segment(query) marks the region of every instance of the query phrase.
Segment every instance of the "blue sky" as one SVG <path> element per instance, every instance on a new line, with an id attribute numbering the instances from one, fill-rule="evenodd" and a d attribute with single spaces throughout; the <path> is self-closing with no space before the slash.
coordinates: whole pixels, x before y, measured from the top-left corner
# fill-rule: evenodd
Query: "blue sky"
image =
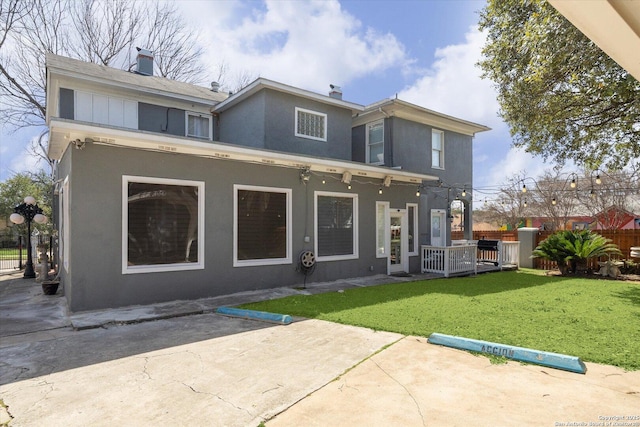
<path id="1" fill-rule="evenodd" d="M 523 171 L 529 176 L 537 176 L 545 167 L 543 161 L 518 150 L 510 149 L 511 141 L 507 127 L 497 116 L 498 106 L 491 82 L 481 79 L 479 69 L 474 65 L 479 59 L 484 37 L 477 29 L 478 13 L 486 4 L 480 0 L 454 0 L 390 1 L 376 0 L 310 1 L 216 1 L 182 0 L 178 3 L 183 16 L 197 31 L 211 75 L 203 76 L 203 85 L 213 80 L 221 63 L 227 66 L 224 80 L 230 87 L 243 75 L 267 78 L 321 93 L 328 93 L 330 83 L 341 86 L 346 100 L 364 105 L 395 96 L 421 106 L 491 127 L 491 131 L 478 134 L 474 140 L 474 187 L 481 189 L 498 185 L 514 174 Z M 30 139 L 39 136 L 40 129 L 25 130 L 9 136 L 4 128 L 0 136 L 0 180 L 4 180 L 14 173 L 33 167 L 35 160 L 25 153 Z M 478 191 L 474 196 L 476 209 L 482 206 L 478 201 L 487 197 Z"/>

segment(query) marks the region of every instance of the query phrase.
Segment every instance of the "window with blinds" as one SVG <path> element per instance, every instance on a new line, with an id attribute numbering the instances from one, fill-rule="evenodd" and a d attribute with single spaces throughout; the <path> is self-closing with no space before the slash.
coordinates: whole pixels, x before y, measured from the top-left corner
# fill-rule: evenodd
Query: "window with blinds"
<path id="1" fill-rule="evenodd" d="M 280 264 L 291 263 L 291 190 L 274 188 L 235 185 L 234 202 L 235 206 L 234 241 L 235 245 L 234 256 L 234 266 Z"/>
<path id="2" fill-rule="evenodd" d="M 357 194 L 348 194 L 316 192 L 315 212 L 316 234 L 316 254 L 319 261 L 326 260 L 349 259 L 358 258 L 357 227 Z"/>
<path id="3" fill-rule="evenodd" d="M 187 181 L 125 176 L 123 182 L 123 247 L 123 273 L 158 271 L 166 271 L 203 268 L 203 213 L 204 183 Z"/>
<path id="4" fill-rule="evenodd" d="M 187 135 L 185 136 L 207 139 L 211 139 L 211 118 L 206 115 L 196 113 L 186 112 L 187 119 L 187 123 L 186 127 L 187 131 Z"/>
<path id="5" fill-rule="evenodd" d="M 296 120 L 295 135 L 301 137 L 323 141 L 327 140 L 326 136 L 327 132 L 327 115 L 322 113 L 311 111 L 295 107 Z"/>

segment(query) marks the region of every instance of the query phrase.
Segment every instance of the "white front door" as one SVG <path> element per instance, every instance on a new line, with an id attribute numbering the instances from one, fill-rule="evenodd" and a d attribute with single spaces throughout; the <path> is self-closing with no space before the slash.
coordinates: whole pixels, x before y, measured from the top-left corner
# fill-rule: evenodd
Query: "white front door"
<path id="1" fill-rule="evenodd" d="M 408 238 L 407 215 L 407 211 L 404 209 L 390 210 L 390 227 L 389 234 L 390 242 L 389 265 L 389 274 L 404 272 L 409 273 L 408 252 Z"/>
<path id="2" fill-rule="evenodd" d="M 446 246 L 446 211 L 439 209 L 431 209 L 431 246 Z"/>

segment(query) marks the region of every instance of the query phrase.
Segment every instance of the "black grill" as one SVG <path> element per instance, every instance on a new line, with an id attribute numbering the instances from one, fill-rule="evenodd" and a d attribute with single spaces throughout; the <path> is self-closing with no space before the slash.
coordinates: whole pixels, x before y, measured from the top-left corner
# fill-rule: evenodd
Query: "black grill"
<path id="1" fill-rule="evenodd" d="M 498 251 L 498 244 L 499 240 L 478 240 L 477 245 L 478 250 L 491 251 Z"/>

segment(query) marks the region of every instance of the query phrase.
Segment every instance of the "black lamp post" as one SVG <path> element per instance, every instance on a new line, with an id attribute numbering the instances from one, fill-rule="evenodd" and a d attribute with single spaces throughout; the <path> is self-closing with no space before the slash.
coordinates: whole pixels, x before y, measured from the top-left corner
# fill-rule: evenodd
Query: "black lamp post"
<path id="1" fill-rule="evenodd" d="M 26 220 L 28 229 L 27 242 L 27 254 L 28 258 L 25 267 L 24 278 L 35 278 L 36 276 L 33 266 L 31 240 L 31 222 L 34 221 L 43 224 L 47 222 L 47 217 L 42 214 L 42 209 L 37 204 L 35 200 L 31 195 L 24 198 L 24 202 L 14 208 L 14 212 L 10 217 L 10 221 L 16 224 L 23 224 Z"/>

